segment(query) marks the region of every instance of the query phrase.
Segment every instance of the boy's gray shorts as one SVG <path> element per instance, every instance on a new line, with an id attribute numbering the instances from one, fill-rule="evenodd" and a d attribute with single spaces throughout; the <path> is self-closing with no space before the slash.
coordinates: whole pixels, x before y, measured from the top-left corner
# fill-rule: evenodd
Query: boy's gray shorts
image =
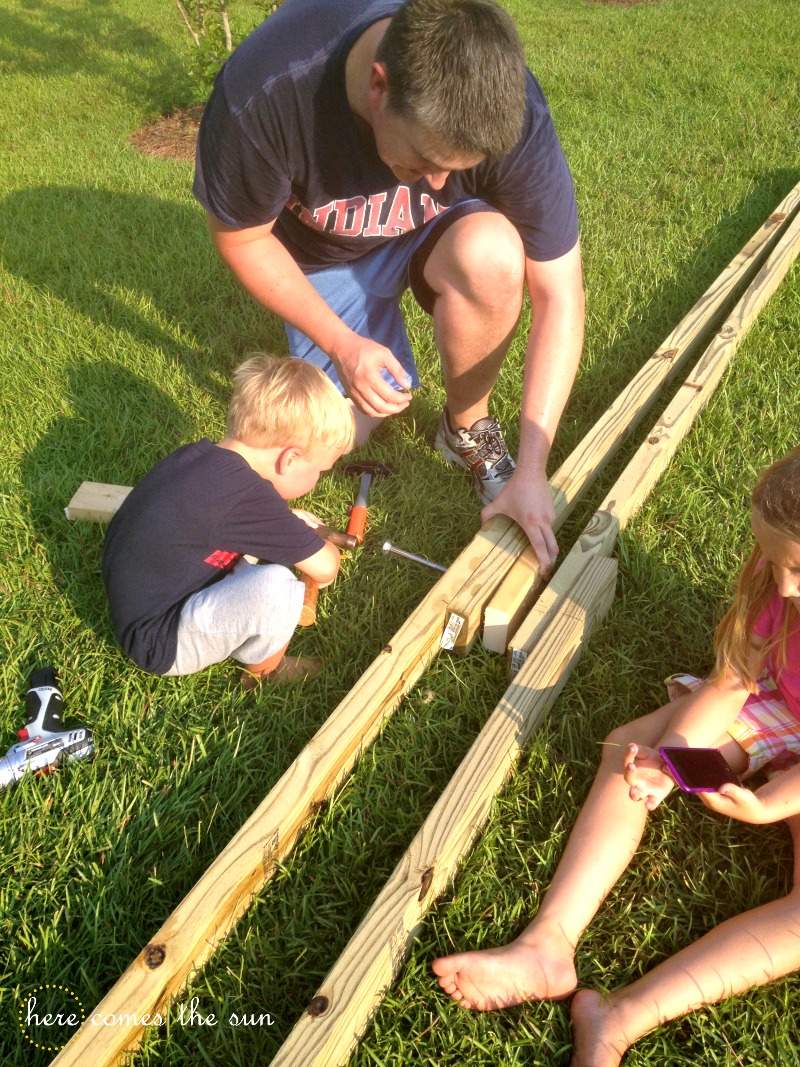
<path id="1" fill-rule="evenodd" d="M 195 593 L 186 602 L 180 614 L 176 660 L 165 676 L 189 675 L 231 657 L 244 664 L 258 664 L 287 645 L 297 625 L 303 605 L 304 585 L 288 568 L 276 564 L 252 565 L 242 559 L 237 562 L 229 574 L 219 581 Z"/>

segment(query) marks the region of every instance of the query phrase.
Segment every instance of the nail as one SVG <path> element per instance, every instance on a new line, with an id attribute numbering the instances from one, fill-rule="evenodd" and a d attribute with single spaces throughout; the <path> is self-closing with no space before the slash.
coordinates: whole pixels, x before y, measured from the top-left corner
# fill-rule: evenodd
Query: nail
<path id="1" fill-rule="evenodd" d="M 387 553 L 390 552 L 419 563 L 429 567 L 440 572 L 445 573 L 447 568 L 431 561 L 424 557 L 403 550 L 393 545 L 389 540 L 383 543 L 383 551 Z"/>

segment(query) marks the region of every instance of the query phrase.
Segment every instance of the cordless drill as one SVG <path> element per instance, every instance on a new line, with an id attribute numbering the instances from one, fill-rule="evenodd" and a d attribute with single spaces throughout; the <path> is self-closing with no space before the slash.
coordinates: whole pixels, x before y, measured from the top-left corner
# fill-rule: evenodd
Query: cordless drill
<path id="1" fill-rule="evenodd" d="M 86 759 L 94 752 L 92 733 L 87 729 L 62 729 L 62 697 L 56 672 L 49 666 L 33 672 L 26 695 L 26 724 L 18 733 L 20 741 L 9 749 L 5 756 L 0 759 L 0 790 L 21 779 L 28 769 L 35 774 L 48 774 L 66 759 Z"/>

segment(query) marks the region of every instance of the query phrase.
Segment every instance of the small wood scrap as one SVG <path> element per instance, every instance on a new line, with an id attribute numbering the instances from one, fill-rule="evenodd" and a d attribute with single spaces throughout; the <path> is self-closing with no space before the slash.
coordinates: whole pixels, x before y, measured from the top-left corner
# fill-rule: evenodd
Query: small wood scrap
<path id="1" fill-rule="evenodd" d="M 67 518 L 71 521 L 82 520 L 105 523 L 109 522 L 130 492 L 132 487 L 103 483 L 83 481 L 64 510 Z"/>

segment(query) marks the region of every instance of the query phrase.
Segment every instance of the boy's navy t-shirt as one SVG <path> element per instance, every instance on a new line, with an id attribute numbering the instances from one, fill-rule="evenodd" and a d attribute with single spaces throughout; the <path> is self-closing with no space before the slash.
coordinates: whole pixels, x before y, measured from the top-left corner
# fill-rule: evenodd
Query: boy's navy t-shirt
<path id="1" fill-rule="evenodd" d="M 144 670 L 161 675 L 173 665 L 176 654 L 178 624 L 182 604 L 195 592 L 222 578 L 241 555 L 252 555 L 266 561 L 290 567 L 318 552 L 325 542 L 293 512 L 271 484 L 256 473 L 240 455 L 205 440 L 183 446 L 158 463 L 132 490 L 110 523 L 103 546 L 102 572 L 117 640 L 127 655 Z"/>
<path id="2" fill-rule="evenodd" d="M 378 156 L 372 131 L 349 108 L 345 86 L 345 62 L 352 45 L 373 22 L 392 16 L 400 6 L 399 0 L 287 0 L 239 45 L 219 74 L 204 113 L 197 144 L 194 195 L 215 219 L 238 230 L 278 220 L 274 231 L 305 271 L 357 258 L 384 242 L 417 228 L 457 202 L 478 196 L 498 209 L 519 229 L 528 257 L 544 262 L 564 255 L 575 245 L 578 235 L 577 211 L 571 176 L 540 86 L 528 71 L 523 132 L 515 148 L 499 160 L 486 160 L 470 170 L 450 173 L 442 190 L 436 191 L 423 179 L 410 184 L 400 183 Z"/>

